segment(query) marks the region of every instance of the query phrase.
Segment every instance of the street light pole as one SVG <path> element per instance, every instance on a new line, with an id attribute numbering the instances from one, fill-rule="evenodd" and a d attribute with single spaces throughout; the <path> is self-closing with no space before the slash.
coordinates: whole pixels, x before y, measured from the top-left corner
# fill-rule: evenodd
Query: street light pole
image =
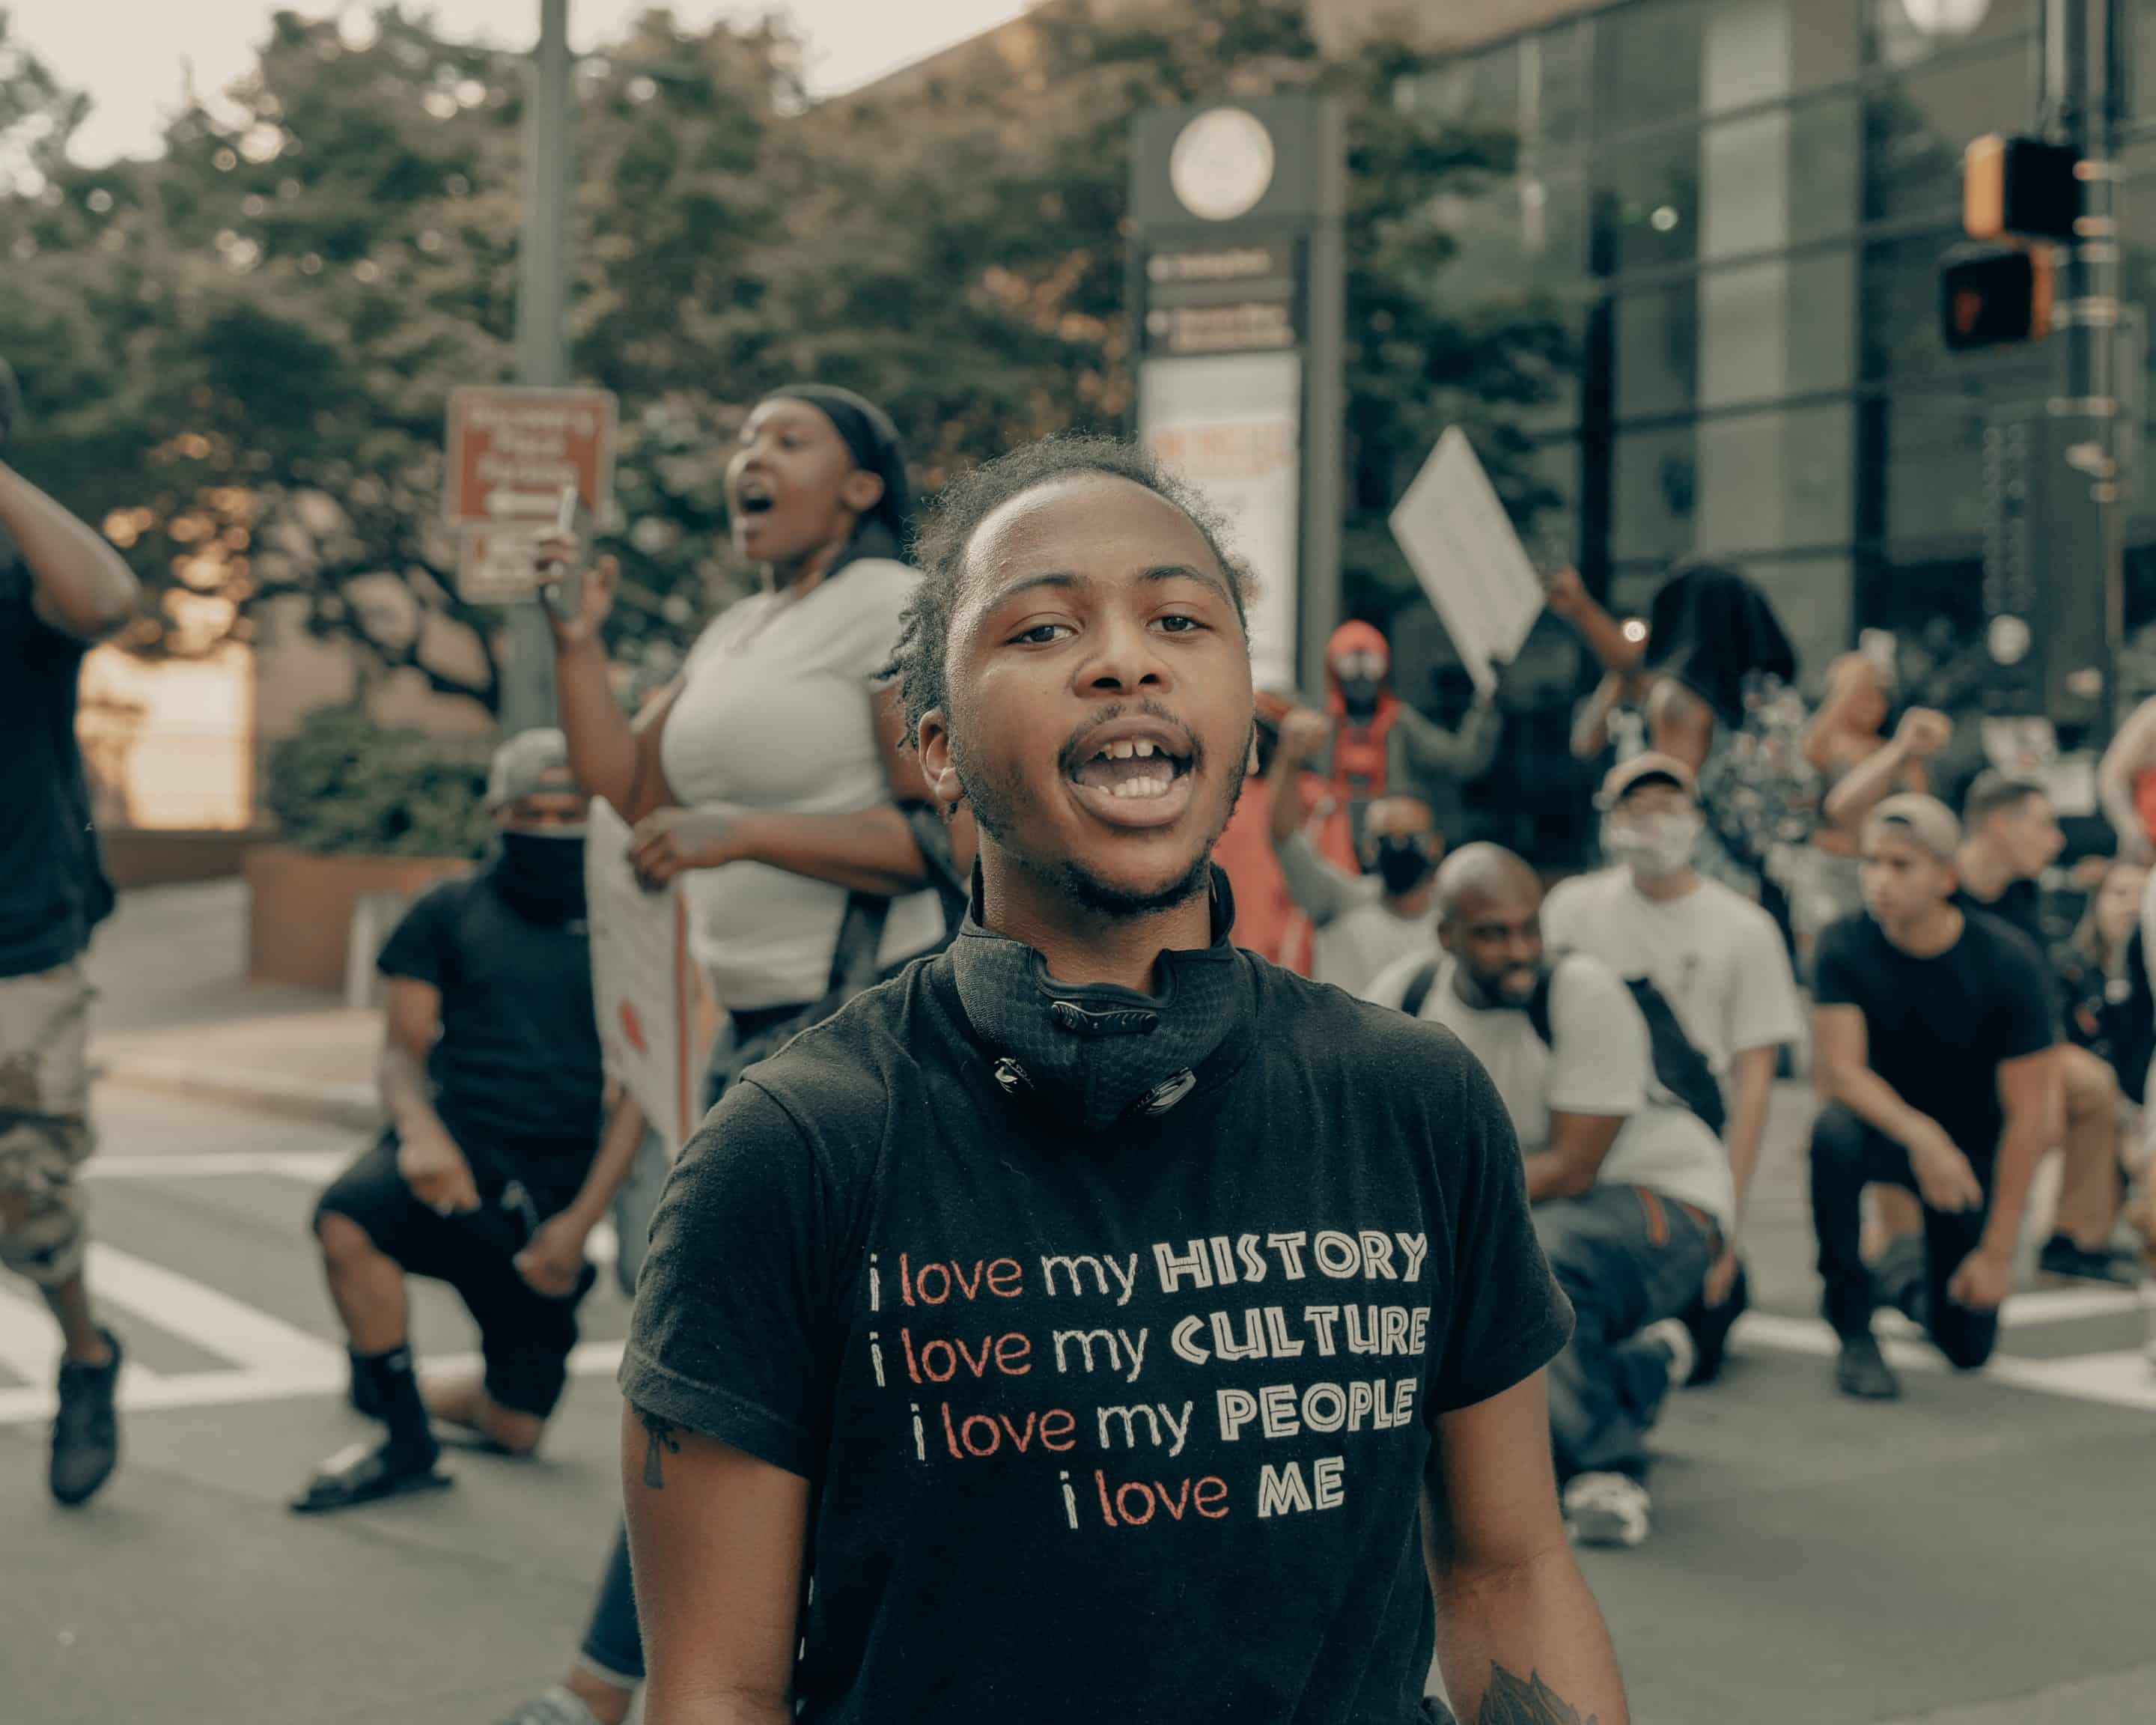
<path id="1" fill-rule="evenodd" d="M 540 0 L 540 34 L 531 64 L 525 127 L 525 204 L 520 245 L 515 349 L 518 382 L 527 387 L 560 387 L 567 382 L 567 301 L 569 271 L 569 192 L 572 179 L 572 59 L 567 40 L 568 0 Z M 540 605 L 526 603 L 510 608 L 501 709 L 501 726 L 507 734 L 555 723 L 556 713 L 551 632 Z"/>

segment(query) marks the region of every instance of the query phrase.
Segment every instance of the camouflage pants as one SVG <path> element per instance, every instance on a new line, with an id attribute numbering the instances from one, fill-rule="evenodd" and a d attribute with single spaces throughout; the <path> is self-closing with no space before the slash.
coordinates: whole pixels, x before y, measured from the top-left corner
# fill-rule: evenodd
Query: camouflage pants
<path id="1" fill-rule="evenodd" d="M 80 1271 L 86 1235 L 85 1203 L 74 1174 L 93 1146 L 88 1113 L 88 1012 L 91 991 L 78 963 L 48 973 L 0 978 L 0 1262 L 44 1288 L 61 1286 Z"/>

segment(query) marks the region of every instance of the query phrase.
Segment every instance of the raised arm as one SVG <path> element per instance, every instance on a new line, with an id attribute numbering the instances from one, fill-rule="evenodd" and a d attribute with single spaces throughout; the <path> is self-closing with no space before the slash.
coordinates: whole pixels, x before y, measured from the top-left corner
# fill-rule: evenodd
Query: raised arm
<path id="1" fill-rule="evenodd" d="M 1829 824 L 1854 833 L 1872 809 L 1887 797 L 1905 788 L 1905 778 L 1911 764 L 1928 762 L 1946 747 L 1952 736 L 1952 722 L 1944 715 L 1929 709 L 1912 708 L 1902 715 L 1894 737 L 1845 774 L 1825 798 L 1821 814 Z"/>
<path id="2" fill-rule="evenodd" d="M 1605 1625 L 1569 1548 L 1555 1493 L 1543 1375 L 1539 1372 L 1493 1398 L 1439 1417 L 1424 1495 L 1422 1520 L 1424 1556 L 1437 1610 L 1436 1649 L 1448 1695 L 1462 1724 L 1628 1725 L 1629 1712 L 1614 1654 Z"/>
<path id="3" fill-rule="evenodd" d="M 1625 674 L 1635 670 L 1645 658 L 1647 644 L 1643 634 L 1637 641 L 1628 636 L 1624 628 L 1588 591 L 1576 570 L 1567 567 L 1548 577 L 1545 584 L 1549 609 L 1572 624 L 1605 670 Z"/>
<path id="4" fill-rule="evenodd" d="M 4 464 L 0 462 L 0 525 L 13 540 L 32 578 L 34 613 L 49 626 L 78 640 L 92 644 L 116 632 L 134 613 L 140 584 L 116 550 L 99 534 Z"/>
<path id="5" fill-rule="evenodd" d="M 2133 783 L 2140 773 L 2156 764 L 2156 698 L 2143 702 L 2121 727 L 2102 757 L 2097 775 L 2101 804 L 2117 835 L 2117 852 L 2121 860 L 2146 864 L 2156 858 L 2156 853 L 2136 804 Z"/>
<path id="6" fill-rule="evenodd" d="M 639 1620 L 648 1666 L 644 1715 L 649 1725 L 788 1725 L 805 1571 L 808 1481 L 722 1443 L 643 1416 L 624 1402 L 622 1432 L 622 1472 Z"/>
<path id="7" fill-rule="evenodd" d="M 1466 781 L 1486 772 L 1494 760 L 1503 721 L 1492 701 L 1478 691 L 1455 732 L 1447 730 L 1415 709 L 1404 705 L 1398 713 L 1388 744 L 1396 751 L 1394 768 L 1404 768 L 1410 775 L 1441 773 Z"/>
<path id="8" fill-rule="evenodd" d="M 1609 723 L 1616 708 L 1625 698 L 1630 680 L 1630 673 L 1608 670 L 1578 715 L 1569 737 L 1569 751 L 1577 761 L 1594 761 L 1609 744 Z"/>

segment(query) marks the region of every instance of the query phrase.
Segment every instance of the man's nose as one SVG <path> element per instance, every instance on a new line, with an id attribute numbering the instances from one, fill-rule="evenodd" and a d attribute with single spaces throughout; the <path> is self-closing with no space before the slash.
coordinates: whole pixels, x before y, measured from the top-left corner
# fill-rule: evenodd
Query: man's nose
<path id="1" fill-rule="evenodd" d="M 1169 681 L 1168 666 L 1156 640 L 1140 619 L 1110 618 L 1095 626 L 1092 651 L 1081 669 L 1081 685 L 1096 691 L 1111 692 L 1166 689 Z"/>

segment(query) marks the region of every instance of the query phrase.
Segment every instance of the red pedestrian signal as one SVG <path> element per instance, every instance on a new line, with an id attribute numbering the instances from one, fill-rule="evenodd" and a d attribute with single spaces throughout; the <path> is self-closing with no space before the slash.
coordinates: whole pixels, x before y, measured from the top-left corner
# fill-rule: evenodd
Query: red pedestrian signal
<path id="1" fill-rule="evenodd" d="M 1949 350 L 1962 351 L 2039 340 L 2049 334 L 2054 287 L 2054 267 L 2049 249 L 2030 251 L 2005 247 L 1964 249 L 1949 255 L 1942 270 L 1942 307 L 1944 341 Z"/>

